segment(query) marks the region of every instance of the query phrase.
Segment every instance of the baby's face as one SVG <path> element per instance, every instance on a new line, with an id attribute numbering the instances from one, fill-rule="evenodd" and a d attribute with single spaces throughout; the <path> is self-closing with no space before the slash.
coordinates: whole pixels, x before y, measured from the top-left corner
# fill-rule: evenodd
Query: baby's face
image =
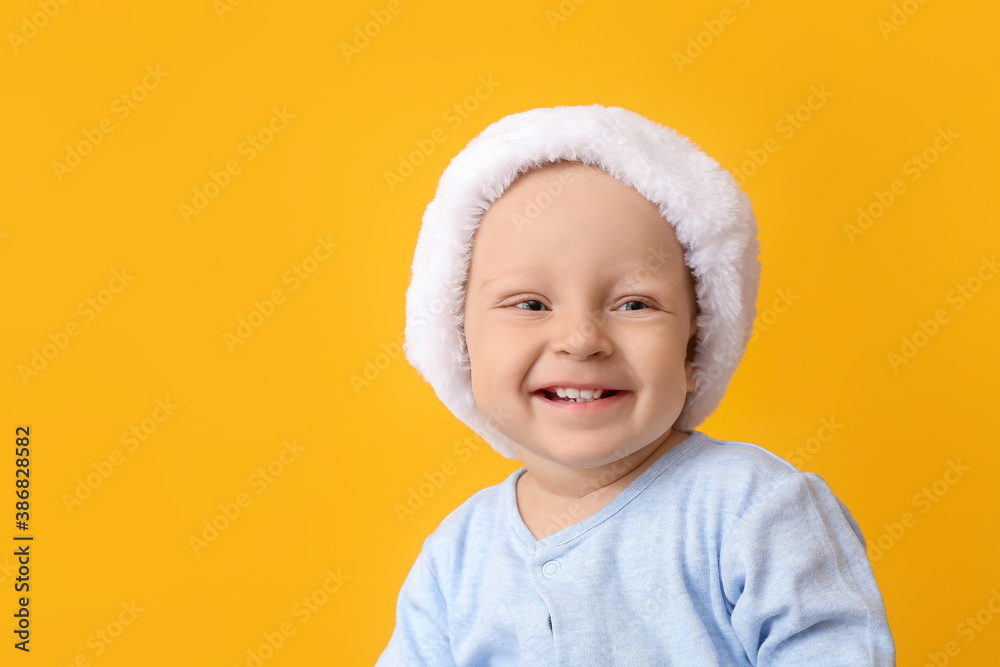
<path id="1" fill-rule="evenodd" d="M 523 450 L 558 464 L 576 468 L 603 466 L 668 436 L 694 384 L 691 363 L 696 317 L 694 290 L 680 244 L 654 204 L 598 168 L 574 163 L 559 163 L 522 175 L 486 212 L 476 233 L 466 290 L 464 328 L 471 364 L 473 394 L 482 413 Z M 560 395 L 564 393 L 579 398 L 571 402 Z"/>

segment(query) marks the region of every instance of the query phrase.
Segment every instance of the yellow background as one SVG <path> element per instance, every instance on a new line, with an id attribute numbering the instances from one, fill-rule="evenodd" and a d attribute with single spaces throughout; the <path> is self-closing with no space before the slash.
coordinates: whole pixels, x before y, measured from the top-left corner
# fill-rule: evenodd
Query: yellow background
<path id="1" fill-rule="evenodd" d="M 873 560 L 903 665 L 923 665 L 955 641 L 948 665 L 994 665 L 1000 654 L 1000 617 L 969 636 L 959 628 L 1000 590 L 996 426 L 1000 280 L 970 281 L 1000 249 L 995 200 L 1000 9 L 984 2 L 775 3 L 755 0 L 658 3 L 552 0 L 482 3 L 424 0 L 389 2 L 138 3 L 106 0 L 11 0 L 2 9 L 3 154 L 0 271 L 4 309 L 0 391 L 3 487 L 0 491 L 0 664 L 248 665 L 268 634 L 293 629 L 263 665 L 372 665 L 391 634 L 397 592 L 424 539 L 463 499 L 518 467 L 470 436 L 398 352 L 410 263 L 422 212 L 450 158 L 489 123 L 507 114 L 539 106 L 600 103 L 627 107 L 689 136 L 724 166 L 741 174 L 758 216 L 762 248 L 761 329 L 718 412 L 700 428 L 714 437 L 753 441 L 792 459 L 798 446 L 851 510 L 871 543 L 888 547 Z M 32 652 L 13 650 L 14 428 L 31 425 Z M 283 301 L 238 345 L 224 337 L 277 289 Z M 455 470 L 410 517 L 394 508 L 450 461 Z M 897 180 L 906 189 L 858 236 L 845 230 Z M 114 126 L 69 173 L 52 166 L 99 128 L 105 118 Z M 395 188 L 385 179 L 440 127 L 444 137 Z M 190 540 L 240 498 L 250 503 L 197 553 Z M 259 475 L 292 440 L 302 449 L 261 490 Z M 225 183 L 196 215 L 181 214 L 214 174 Z M 96 473 L 101 483 L 76 504 L 65 499 Z M 120 438 L 144 423 L 149 434 L 133 451 Z M 913 181 L 911 157 L 926 152 L 935 161 Z M 905 338 L 920 345 L 906 363 L 891 362 Z M 36 351 L 51 355 L 37 375 L 25 374 Z M 969 469 L 952 484 L 942 481 L 951 461 Z M 122 629 L 114 625 L 133 601 L 142 611 Z M 294 116 L 268 137 L 274 109 Z M 329 570 L 341 577 L 339 590 L 320 595 Z M 248 136 L 272 140 L 249 161 Z M 956 284 L 980 288 L 958 308 Z M 303 622 L 302 597 L 324 600 Z M 179 406 L 158 423 L 157 398 Z M 143 99 L 123 118 L 122 96 Z M 295 266 L 315 269 L 295 285 Z M 109 645 L 96 634 L 122 631 Z M 822 419 L 840 424 L 832 439 Z M 108 302 L 90 313 L 87 298 Z M 233 160 L 238 174 L 219 176 Z M 945 323 L 928 324 L 943 308 Z"/>

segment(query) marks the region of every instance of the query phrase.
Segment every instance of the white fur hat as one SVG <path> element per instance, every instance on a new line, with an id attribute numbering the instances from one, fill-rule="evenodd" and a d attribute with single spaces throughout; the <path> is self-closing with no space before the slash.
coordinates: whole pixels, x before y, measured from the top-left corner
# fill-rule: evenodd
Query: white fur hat
<path id="1" fill-rule="evenodd" d="M 685 261 L 693 275 L 699 308 L 697 345 L 693 363 L 696 389 L 689 394 L 674 428 L 690 432 L 716 409 L 744 352 L 752 331 L 760 273 L 756 221 L 749 200 L 728 172 L 686 138 L 627 109 L 596 105 L 532 109 L 502 118 L 485 129 L 454 158 L 441 176 L 435 197 L 426 208 L 412 264 L 412 276 L 406 299 L 405 355 L 450 410 L 505 458 L 517 458 L 515 444 L 492 425 L 477 407 L 472 392 L 469 357 L 464 338 L 464 293 L 474 234 L 482 215 L 522 172 L 562 160 L 596 165 L 656 204 L 685 251 Z"/>

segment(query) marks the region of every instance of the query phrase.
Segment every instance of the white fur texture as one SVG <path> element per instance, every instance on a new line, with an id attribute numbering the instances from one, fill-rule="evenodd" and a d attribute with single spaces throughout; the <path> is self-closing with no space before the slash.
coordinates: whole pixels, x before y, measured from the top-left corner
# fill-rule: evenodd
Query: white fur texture
<path id="1" fill-rule="evenodd" d="M 695 278 L 696 294 L 700 310 L 694 372 L 697 387 L 689 396 L 674 428 L 687 431 L 695 428 L 717 408 L 747 346 L 755 316 L 760 268 L 756 221 L 749 200 L 728 172 L 686 138 L 627 109 L 596 105 L 570 107 L 540 108 L 510 115 L 490 125 L 453 159 L 441 177 L 435 196 L 426 208 L 413 259 L 411 281 L 406 298 L 405 355 L 451 411 L 505 458 L 517 458 L 516 446 L 490 422 L 502 423 L 506 415 L 483 415 L 473 397 L 463 327 L 464 292 L 473 236 L 482 215 L 522 172 L 558 160 L 571 160 L 598 166 L 657 205 L 685 250 L 685 261 Z"/>

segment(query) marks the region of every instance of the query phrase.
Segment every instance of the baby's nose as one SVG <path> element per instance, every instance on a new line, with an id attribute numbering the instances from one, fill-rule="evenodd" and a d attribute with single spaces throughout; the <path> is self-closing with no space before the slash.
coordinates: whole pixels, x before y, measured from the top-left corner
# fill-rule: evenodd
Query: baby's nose
<path id="1" fill-rule="evenodd" d="M 606 331 L 607 316 L 600 310 L 566 309 L 554 319 L 555 330 L 550 341 L 553 352 L 570 354 L 574 357 L 583 359 L 595 356 L 606 356 L 611 354 L 613 350 L 612 342 Z"/>

